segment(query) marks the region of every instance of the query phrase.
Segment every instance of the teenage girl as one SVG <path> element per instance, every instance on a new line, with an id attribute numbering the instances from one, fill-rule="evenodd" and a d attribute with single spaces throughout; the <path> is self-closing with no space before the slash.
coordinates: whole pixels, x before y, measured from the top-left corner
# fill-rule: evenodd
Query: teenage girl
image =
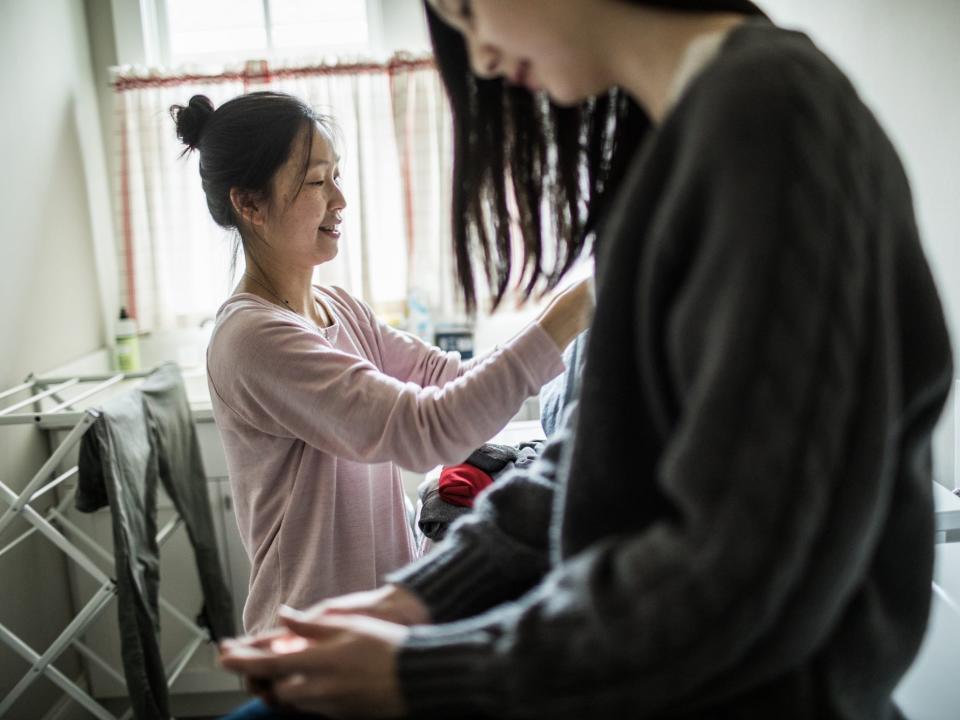
<path id="1" fill-rule="evenodd" d="M 581 379 L 579 409 L 529 469 L 499 482 L 449 534 L 437 551 L 396 574 L 377 592 L 325 602 L 305 615 L 282 614 L 288 637 L 257 637 L 223 647 L 223 665 L 260 680 L 265 699 L 333 717 L 666 718 L 673 720 L 882 720 L 901 717 L 891 695 L 921 646 L 929 610 L 933 552 L 931 434 L 951 385 L 951 353 L 940 302 L 919 242 L 906 175 L 888 137 L 838 68 L 803 34 L 778 28 L 744 0 L 429 0 L 433 45 L 456 119 L 456 246 L 469 255 L 478 226 L 490 222 L 487 206 L 518 209 L 516 223 L 545 221 L 522 211 L 534 208 L 595 227 L 597 303 Z M 572 232 L 573 253 L 586 235 Z"/>

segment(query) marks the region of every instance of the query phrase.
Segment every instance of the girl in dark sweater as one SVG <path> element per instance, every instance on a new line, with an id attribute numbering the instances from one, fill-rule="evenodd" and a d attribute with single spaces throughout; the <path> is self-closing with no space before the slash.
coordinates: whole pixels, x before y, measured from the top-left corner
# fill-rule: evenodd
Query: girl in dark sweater
<path id="1" fill-rule="evenodd" d="M 949 389 L 953 367 L 941 307 L 919 244 L 907 180 L 889 140 L 842 73 L 802 34 L 779 29 L 743 0 L 680 2 L 430 0 L 429 17 L 438 62 L 450 97 L 456 126 L 454 223 L 459 279 L 470 302 L 477 264 L 502 293 L 513 258 L 509 220 L 520 226 L 526 275 L 550 287 L 595 238 L 597 302 L 578 403 L 533 468 L 494 485 L 433 554 L 392 576 L 391 586 L 283 616 L 284 629 L 224 647 L 223 665 L 255 678 L 268 701 L 335 716 L 540 718 L 627 717 L 879 720 L 899 716 L 890 695 L 917 652 L 926 624 L 932 570 L 931 433 Z"/>

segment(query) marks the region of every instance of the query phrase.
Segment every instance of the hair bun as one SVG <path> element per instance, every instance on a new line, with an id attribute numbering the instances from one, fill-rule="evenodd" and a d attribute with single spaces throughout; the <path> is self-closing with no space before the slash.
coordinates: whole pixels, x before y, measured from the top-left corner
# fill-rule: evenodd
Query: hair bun
<path id="1" fill-rule="evenodd" d="M 210 99 L 204 95 L 193 95 L 186 107 L 178 105 L 171 106 L 170 113 L 176 124 L 176 132 L 179 139 L 186 145 L 189 150 L 193 150 L 198 146 L 207 122 L 214 111 L 214 106 Z"/>

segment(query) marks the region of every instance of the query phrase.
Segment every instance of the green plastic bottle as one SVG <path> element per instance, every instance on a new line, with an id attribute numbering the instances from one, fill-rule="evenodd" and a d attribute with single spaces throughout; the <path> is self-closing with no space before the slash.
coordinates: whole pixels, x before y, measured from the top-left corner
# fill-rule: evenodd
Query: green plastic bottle
<path id="1" fill-rule="evenodd" d="M 116 362 L 117 370 L 124 372 L 132 372 L 140 369 L 140 359 L 138 333 L 136 321 L 128 315 L 126 308 L 121 308 L 116 330 Z"/>

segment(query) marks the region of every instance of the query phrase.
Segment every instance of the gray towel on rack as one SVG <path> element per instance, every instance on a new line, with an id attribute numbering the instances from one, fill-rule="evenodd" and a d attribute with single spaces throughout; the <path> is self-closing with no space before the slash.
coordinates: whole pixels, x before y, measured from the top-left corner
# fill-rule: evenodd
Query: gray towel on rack
<path id="1" fill-rule="evenodd" d="M 122 657 L 127 684 L 136 720 L 167 720 L 169 716 L 166 678 L 156 636 L 159 625 L 158 605 L 159 551 L 156 540 L 157 485 L 160 481 L 184 522 L 194 551 L 205 603 L 201 614 L 215 639 L 235 634 L 232 600 L 221 570 L 199 446 L 178 367 L 165 364 L 149 375 L 137 390 L 109 399 L 100 410 L 100 416 L 81 440 L 76 508 L 89 513 L 109 503 L 112 519 Z"/>

